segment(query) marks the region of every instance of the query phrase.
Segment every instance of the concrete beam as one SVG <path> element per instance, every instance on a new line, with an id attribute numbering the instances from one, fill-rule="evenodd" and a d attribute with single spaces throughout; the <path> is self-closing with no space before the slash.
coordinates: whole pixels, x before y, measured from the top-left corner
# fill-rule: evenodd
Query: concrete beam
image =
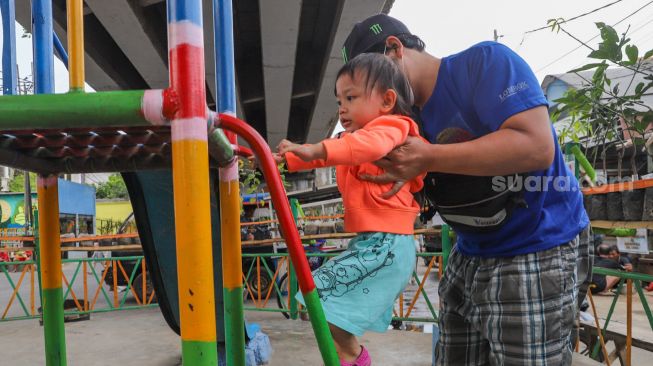
<path id="1" fill-rule="evenodd" d="M 97 91 L 116 90 L 120 89 L 117 83 L 103 71 L 97 63 L 90 57 L 86 53 L 85 58 L 86 79 L 87 83 Z M 16 20 L 27 30 L 31 33 L 31 2 L 27 1 L 16 1 Z M 65 48 L 67 49 L 67 34 L 63 26 L 59 24 L 55 21 L 53 24 L 53 30 L 58 36 Z"/>
<path id="2" fill-rule="evenodd" d="M 139 3 L 141 7 L 144 7 L 159 3 L 165 0 L 139 0 Z"/>
<path id="3" fill-rule="evenodd" d="M 212 1 L 205 0 L 203 3 L 203 18 L 204 40 L 204 47 L 205 73 L 206 83 L 213 98 L 217 103 L 216 85 L 214 39 L 213 20 L 213 8 Z"/>
<path id="4" fill-rule="evenodd" d="M 259 0 L 261 29 L 261 40 L 265 98 L 267 141 L 270 146 L 276 146 L 287 134 L 290 110 L 297 43 L 301 10 L 301 0 Z"/>
<path id="5" fill-rule="evenodd" d="M 130 0 L 85 0 L 86 3 L 135 68 L 152 89 L 168 87 L 168 72 L 165 62 L 147 32 L 146 27 L 147 21 L 141 12 L 143 10 L 138 6 L 133 6 Z"/>
<path id="6" fill-rule="evenodd" d="M 314 143 L 326 138 L 333 129 L 338 120 L 337 115 L 337 109 L 334 102 L 333 91 L 337 72 L 343 64 L 341 52 L 341 48 L 353 25 L 369 16 L 379 13 L 383 10 L 386 0 L 345 0 L 336 32 L 329 55 L 328 62 L 321 81 L 321 84 L 315 106 L 311 117 L 310 126 L 307 138 L 307 143 Z"/>

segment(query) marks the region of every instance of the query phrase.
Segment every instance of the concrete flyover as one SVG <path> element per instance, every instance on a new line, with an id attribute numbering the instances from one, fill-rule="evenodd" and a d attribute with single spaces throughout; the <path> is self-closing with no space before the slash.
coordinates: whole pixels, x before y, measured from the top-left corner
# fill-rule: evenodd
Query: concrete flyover
<path id="1" fill-rule="evenodd" d="M 394 0 L 239 0 L 233 2 L 234 20 L 235 56 L 237 79 L 238 115 L 253 125 L 274 147 L 283 137 L 298 142 L 314 142 L 329 135 L 338 120 L 333 90 L 336 72 L 342 63 L 339 49 L 354 23 L 372 14 L 389 11 Z M 86 81 L 96 90 L 140 89 L 165 87 L 168 83 L 167 56 L 166 7 L 165 0 L 85 0 L 84 10 Z M 215 84 L 212 0 L 203 0 L 207 99 L 210 106 L 215 104 Z M 54 30 L 66 47 L 66 0 L 53 0 Z M 16 1 L 16 18 L 25 29 L 31 29 L 30 1 Z"/>

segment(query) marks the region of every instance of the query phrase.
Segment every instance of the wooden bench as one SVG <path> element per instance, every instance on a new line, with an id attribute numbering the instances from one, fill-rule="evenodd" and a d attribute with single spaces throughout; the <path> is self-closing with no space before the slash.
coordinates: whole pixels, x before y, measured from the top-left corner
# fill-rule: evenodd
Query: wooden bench
<path id="1" fill-rule="evenodd" d="M 621 365 L 626 366 L 626 348 L 627 330 L 624 324 L 616 322 L 610 322 L 604 336 L 604 340 L 606 344 L 610 341 L 614 341 L 615 349 L 608 355 L 611 363 L 617 359 L 619 359 Z M 582 322 L 580 326 L 580 341 L 588 346 L 587 351 L 591 353 L 596 344 L 600 344 L 597 330 L 594 324 L 586 323 Z M 653 352 L 653 332 L 647 332 L 643 334 L 633 334 L 632 341 L 632 347 L 634 347 Z M 603 354 L 599 350 L 598 360 L 603 360 Z"/>

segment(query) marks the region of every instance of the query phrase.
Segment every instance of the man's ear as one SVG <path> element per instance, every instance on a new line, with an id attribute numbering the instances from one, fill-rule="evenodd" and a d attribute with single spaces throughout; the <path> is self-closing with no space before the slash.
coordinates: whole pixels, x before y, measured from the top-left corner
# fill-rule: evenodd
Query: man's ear
<path id="1" fill-rule="evenodd" d="M 403 57 L 403 53 L 404 47 L 400 40 L 395 36 L 388 36 L 386 39 L 385 43 L 386 47 L 386 54 L 390 56 L 393 56 L 400 59 Z"/>
<path id="2" fill-rule="evenodd" d="M 391 113 L 394 108 L 396 104 L 397 99 L 397 95 L 394 89 L 389 89 L 383 94 L 383 98 L 382 111 L 384 113 Z"/>

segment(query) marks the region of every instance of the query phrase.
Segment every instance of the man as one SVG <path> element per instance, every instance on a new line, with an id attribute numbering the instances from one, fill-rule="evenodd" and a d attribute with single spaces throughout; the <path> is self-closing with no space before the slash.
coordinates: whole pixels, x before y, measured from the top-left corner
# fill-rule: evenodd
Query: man
<path id="1" fill-rule="evenodd" d="M 627 257 L 621 257 L 618 249 L 616 245 L 610 245 L 603 243 L 596 248 L 596 253 L 597 255 L 594 261 L 594 266 L 599 267 L 618 270 L 632 271 L 632 265 Z M 592 294 L 603 295 L 615 295 L 611 291 L 619 282 L 621 278 L 614 276 L 609 276 L 593 273 L 591 282 L 594 286 L 591 288 Z"/>
<path id="2" fill-rule="evenodd" d="M 406 74 L 412 87 L 424 135 L 431 144 L 413 138 L 378 163 L 387 173 L 363 178 L 378 183 L 395 183 L 387 194 L 394 194 L 400 186 L 423 171 L 432 172 L 435 205 L 458 234 L 458 241 L 451 254 L 445 274 L 440 284 L 440 339 L 438 347 L 439 365 L 570 364 L 573 341 L 572 331 L 577 312 L 579 288 L 590 268 L 587 240 L 579 240 L 579 234 L 589 225 L 577 181 L 566 168 L 547 110 L 547 102 L 532 71 L 520 57 L 503 45 L 492 42 L 483 42 L 457 54 L 440 59 L 424 51 L 424 43 L 396 19 L 382 14 L 373 16 L 355 25 L 341 50 L 345 61 L 365 52 L 384 53 L 398 64 Z M 444 130 L 454 128 L 474 137 L 439 143 Z M 458 200 L 460 204 L 451 206 L 437 202 L 443 198 Z M 452 181 L 472 182 L 461 192 Z M 465 203 L 466 195 L 485 199 Z M 453 193 L 441 192 L 447 186 Z"/>

